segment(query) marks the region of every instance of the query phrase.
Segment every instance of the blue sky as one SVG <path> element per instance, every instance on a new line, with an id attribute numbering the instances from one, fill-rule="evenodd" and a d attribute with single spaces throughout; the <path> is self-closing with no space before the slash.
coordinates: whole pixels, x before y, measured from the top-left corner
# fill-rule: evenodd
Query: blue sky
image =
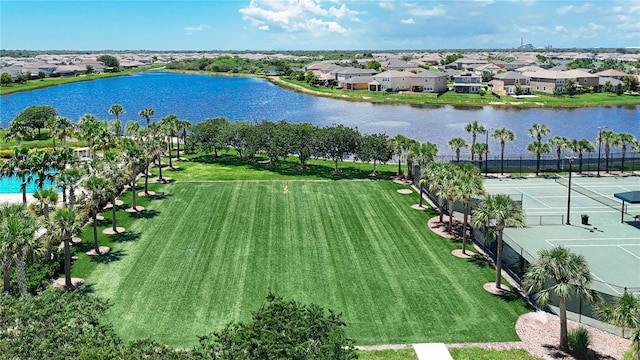
<path id="1" fill-rule="evenodd" d="M 58 1 L 0 0 L 0 49 L 62 50 L 338 50 L 361 49 L 379 50 L 475 48 L 511 48 L 519 46 L 521 38 L 537 47 L 551 45 L 558 48 L 615 47 L 640 46 L 640 0 L 584 1 L 514 0 L 416 0 L 412 1 L 374 0 L 288 0 L 112 1 Z"/>

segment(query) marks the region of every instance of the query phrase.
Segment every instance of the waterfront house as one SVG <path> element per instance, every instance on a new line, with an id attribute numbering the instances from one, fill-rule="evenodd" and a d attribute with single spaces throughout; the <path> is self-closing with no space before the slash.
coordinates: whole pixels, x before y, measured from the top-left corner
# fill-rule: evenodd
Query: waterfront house
<path id="1" fill-rule="evenodd" d="M 541 70 L 542 71 L 530 72 L 524 72 L 523 75 L 529 77 L 532 91 L 538 91 L 553 94 L 558 87 L 560 92 L 565 92 L 564 87 L 567 80 L 572 79 L 576 81 L 577 88 L 585 88 L 592 87 L 597 90 L 599 83 L 599 78 L 597 75 L 578 70 L 559 71 Z"/>
<path id="2" fill-rule="evenodd" d="M 334 72 L 335 76 L 335 80 L 337 81 L 338 85 L 347 88 L 344 83 L 348 80 L 361 77 L 366 78 L 366 80 L 355 80 L 348 82 L 352 85 L 352 89 L 367 89 L 367 83 L 371 81 L 373 76 L 377 72 L 373 69 L 364 69 L 349 67 L 342 67 Z M 355 84 L 360 84 L 354 87 Z"/>
<path id="3" fill-rule="evenodd" d="M 623 80 L 622 79 L 629 74 L 627 74 L 618 70 L 613 69 L 609 69 L 607 70 L 601 71 L 594 74 L 600 77 L 614 78 L 619 80 Z"/>
<path id="4" fill-rule="evenodd" d="M 372 81 L 379 82 L 379 89 L 382 91 L 405 91 L 410 89 L 410 84 L 408 79 L 413 73 L 402 71 L 393 70 L 389 70 L 373 75 Z"/>
<path id="5" fill-rule="evenodd" d="M 447 91 L 447 82 L 448 74 L 444 72 L 436 72 L 427 70 L 409 76 L 409 82 L 411 91 L 416 92 L 442 93 Z"/>
<path id="6" fill-rule="evenodd" d="M 522 90 L 522 94 L 531 94 L 530 83 L 530 78 L 517 72 L 511 71 L 499 74 L 494 76 L 492 81 L 488 83 L 489 91 L 499 95 L 512 95 L 516 94 L 516 89 L 518 85 Z"/>
<path id="7" fill-rule="evenodd" d="M 480 90 L 481 82 L 481 76 L 475 74 L 470 72 L 464 72 L 454 76 L 454 81 L 453 85 L 455 93 L 470 93 L 475 94 Z"/>

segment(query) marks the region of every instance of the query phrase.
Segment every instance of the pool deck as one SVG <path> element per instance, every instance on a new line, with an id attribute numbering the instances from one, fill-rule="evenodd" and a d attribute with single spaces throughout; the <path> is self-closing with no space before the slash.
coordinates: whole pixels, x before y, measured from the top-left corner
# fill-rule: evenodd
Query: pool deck
<path id="1" fill-rule="evenodd" d="M 22 201 L 22 195 L 23 194 L 20 193 L 16 194 L 0 194 L 0 204 L 8 203 L 12 204 L 17 203 L 21 203 Z M 27 203 L 30 204 L 35 202 L 36 201 L 34 197 L 30 194 L 27 194 Z"/>

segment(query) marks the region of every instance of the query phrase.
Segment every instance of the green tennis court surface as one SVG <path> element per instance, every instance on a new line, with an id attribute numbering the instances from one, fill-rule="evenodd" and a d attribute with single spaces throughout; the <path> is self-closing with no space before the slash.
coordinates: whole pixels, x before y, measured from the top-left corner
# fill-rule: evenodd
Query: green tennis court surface
<path id="1" fill-rule="evenodd" d="M 485 186 L 490 193 L 509 193 L 514 199 L 521 201 L 526 214 L 527 226 L 521 229 L 509 228 L 504 233 L 509 237 L 504 240 L 515 248 L 522 248 L 524 257 L 531 261 L 536 257 L 539 250 L 556 246 L 563 246 L 585 256 L 590 266 L 594 280 L 592 288 L 609 294 L 616 295 L 622 292 L 625 287 L 635 290 L 640 290 L 640 233 L 640 221 L 636 221 L 634 215 L 640 215 L 640 205 L 627 205 L 622 223 L 621 216 L 622 203 L 612 194 L 630 191 L 640 191 L 640 177 L 583 177 L 573 176 L 569 220 L 571 225 L 567 225 L 568 189 L 566 179 L 557 180 L 549 178 L 499 179 L 485 179 Z M 588 216 L 587 224 L 583 224 L 583 214 Z"/>

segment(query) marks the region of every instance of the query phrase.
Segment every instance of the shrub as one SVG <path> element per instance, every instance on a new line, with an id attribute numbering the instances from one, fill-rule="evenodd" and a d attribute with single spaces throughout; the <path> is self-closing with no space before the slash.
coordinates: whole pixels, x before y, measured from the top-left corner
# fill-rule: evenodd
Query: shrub
<path id="1" fill-rule="evenodd" d="M 579 327 L 569 331 L 568 336 L 568 342 L 571 353 L 577 356 L 582 357 L 587 355 L 589 351 L 588 347 L 590 343 L 590 336 L 588 330 L 583 327 Z"/>

